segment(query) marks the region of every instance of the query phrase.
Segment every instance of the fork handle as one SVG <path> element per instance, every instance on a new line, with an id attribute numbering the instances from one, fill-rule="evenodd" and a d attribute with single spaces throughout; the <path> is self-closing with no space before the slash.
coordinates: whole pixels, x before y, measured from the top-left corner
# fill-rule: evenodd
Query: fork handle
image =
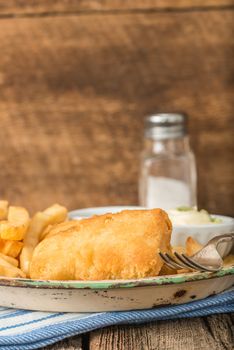
<path id="1" fill-rule="evenodd" d="M 213 238 L 205 245 L 211 244 L 215 244 L 213 245 L 217 246 L 217 244 L 225 242 L 232 242 L 234 239 L 234 232 L 230 232 L 230 233 L 220 235 Z"/>
<path id="2" fill-rule="evenodd" d="M 211 244 L 215 246 L 217 249 L 217 247 L 220 243 L 224 243 L 233 242 L 230 247 L 230 250 L 228 246 L 223 252 L 223 249 L 220 250 L 222 251 L 219 251 L 220 254 L 223 258 L 229 254 L 231 254 L 230 253 L 234 247 L 234 232 L 229 233 L 225 234 L 224 234 L 217 236 L 213 238 L 208 242 L 206 246 Z"/>

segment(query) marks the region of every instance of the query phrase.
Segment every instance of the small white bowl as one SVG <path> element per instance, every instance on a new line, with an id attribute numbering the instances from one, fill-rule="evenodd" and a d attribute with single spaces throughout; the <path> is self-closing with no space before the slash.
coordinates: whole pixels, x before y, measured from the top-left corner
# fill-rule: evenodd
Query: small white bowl
<path id="1" fill-rule="evenodd" d="M 187 237 L 191 236 L 197 240 L 202 244 L 206 244 L 208 240 L 209 240 L 215 236 L 227 233 L 234 232 L 234 218 L 230 217 L 218 215 L 212 215 L 213 218 L 217 218 L 223 221 L 220 223 L 215 223 L 196 225 L 189 224 L 181 225 L 173 225 L 173 228 L 171 242 L 172 245 L 184 245 Z"/>

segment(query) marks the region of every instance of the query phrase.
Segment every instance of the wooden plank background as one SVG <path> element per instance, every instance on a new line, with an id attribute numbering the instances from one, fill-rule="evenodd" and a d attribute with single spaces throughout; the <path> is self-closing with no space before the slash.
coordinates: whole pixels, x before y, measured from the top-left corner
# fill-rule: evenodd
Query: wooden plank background
<path id="1" fill-rule="evenodd" d="M 142 147 L 143 119 L 146 114 L 158 111 L 186 111 L 190 116 L 190 131 L 192 144 L 196 154 L 199 174 L 199 205 L 213 212 L 233 215 L 234 179 L 233 153 L 234 91 L 233 35 L 234 23 L 234 0 L 189 1 L 185 0 L 61 0 L 57 1 L 33 0 L 0 0 L 0 197 L 9 198 L 14 204 L 22 204 L 35 211 L 57 201 L 65 204 L 70 208 L 100 205 L 137 204 L 137 191 L 139 156 Z M 73 338 L 48 347 L 48 349 L 141 349 L 164 348 L 168 350 L 223 349 L 232 349 L 233 339 L 233 315 L 216 315 L 192 320 L 163 321 L 139 326 L 118 326 L 96 331 L 87 336 Z"/>
<path id="2" fill-rule="evenodd" d="M 233 39 L 234 19 L 233 1 L 208 1 L 202 8 L 202 1 L 197 2 L 195 8 L 192 1 L 139 1 L 133 2 L 116 0 L 112 2 L 104 1 L 7 1 L 0 1 L 0 196 L 8 198 L 14 203 L 26 205 L 34 211 L 55 202 L 65 203 L 69 209 L 88 206 L 136 204 L 138 200 L 137 191 L 139 155 L 142 148 L 143 116 L 156 111 L 185 111 L 191 116 L 189 124 L 192 144 L 197 158 L 199 177 L 199 205 L 215 213 L 233 215 L 234 182 L 233 149 L 234 93 L 233 64 L 234 43 Z"/>
<path id="3" fill-rule="evenodd" d="M 7 0 L 9 1 L 0 0 L 0 15 L 16 16 L 21 15 L 36 15 L 40 14 L 49 15 L 53 14 L 55 15 L 62 12 L 64 13 L 85 12 L 90 13 L 94 11 L 100 12 L 105 11 L 113 11 L 116 13 L 126 11 L 140 11 L 145 10 L 151 12 L 155 10 L 169 11 L 184 10 L 191 10 L 198 9 L 207 10 L 215 8 L 219 9 L 228 8 L 234 5 L 234 0 L 198 0 L 194 1 L 190 0 L 118 0 L 57 0 L 50 1 L 46 0 Z"/>

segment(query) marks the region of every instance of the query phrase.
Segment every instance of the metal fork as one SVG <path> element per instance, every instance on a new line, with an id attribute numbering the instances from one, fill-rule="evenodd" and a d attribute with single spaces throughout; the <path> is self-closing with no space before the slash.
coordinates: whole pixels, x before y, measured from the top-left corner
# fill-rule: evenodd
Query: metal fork
<path id="1" fill-rule="evenodd" d="M 213 272 L 218 271 L 222 268 L 223 264 L 223 258 L 229 254 L 232 249 L 234 240 L 234 232 L 230 233 L 217 236 L 208 241 L 208 243 L 199 251 L 193 255 L 189 257 L 187 255 L 174 252 L 174 256 L 166 253 L 159 252 L 159 255 L 168 266 L 174 269 L 187 269 L 199 271 L 206 271 Z M 224 249 L 220 249 L 223 248 L 218 246 L 222 243 L 231 243 Z"/>

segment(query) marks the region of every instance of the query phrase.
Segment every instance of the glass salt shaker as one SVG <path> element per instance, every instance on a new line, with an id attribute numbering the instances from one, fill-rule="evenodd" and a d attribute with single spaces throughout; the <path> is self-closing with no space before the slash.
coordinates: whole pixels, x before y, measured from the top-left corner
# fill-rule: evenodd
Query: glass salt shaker
<path id="1" fill-rule="evenodd" d="M 139 184 L 139 193 L 140 205 L 145 207 L 152 208 L 158 207 L 167 210 L 183 206 L 196 207 L 197 203 L 196 188 L 196 167 L 194 155 L 190 148 L 189 139 L 187 131 L 187 118 L 185 114 L 167 113 L 157 114 L 147 117 L 145 121 L 145 147 L 142 155 L 141 172 Z"/>

